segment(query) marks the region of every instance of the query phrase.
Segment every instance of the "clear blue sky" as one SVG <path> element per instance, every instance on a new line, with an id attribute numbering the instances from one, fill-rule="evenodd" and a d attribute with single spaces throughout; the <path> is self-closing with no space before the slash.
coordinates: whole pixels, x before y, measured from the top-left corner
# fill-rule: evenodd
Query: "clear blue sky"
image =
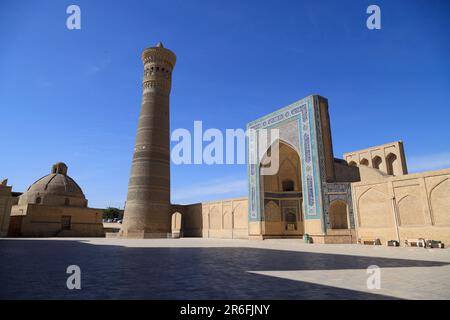
<path id="1" fill-rule="evenodd" d="M 80 184 L 93 207 L 123 206 L 126 194 L 135 134 L 140 107 L 142 68 L 140 57 L 141 50 L 160 41 L 177 54 L 178 60 L 174 73 L 171 106 L 171 128 L 193 128 L 193 120 L 203 120 L 203 126 L 222 129 L 244 127 L 247 122 L 313 93 L 321 94 L 329 99 L 335 157 L 341 157 L 344 152 L 403 139 L 411 172 L 450 167 L 450 136 L 449 132 L 450 104 L 450 1 L 397 1 L 271 1 L 191 1 L 24 1 L 0 0 L 0 178 L 8 178 L 15 191 L 23 191 L 38 178 L 48 173 L 53 162 L 64 161 L 69 165 L 69 174 Z M 172 202 L 185 203 L 246 194 L 246 165 L 190 165 L 172 166 Z M 369 31 L 366 27 L 366 8 L 371 4 L 380 5 L 382 17 L 382 30 Z M 74 3 L 81 7 L 81 30 L 69 31 L 66 27 L 66 7 Z"/>

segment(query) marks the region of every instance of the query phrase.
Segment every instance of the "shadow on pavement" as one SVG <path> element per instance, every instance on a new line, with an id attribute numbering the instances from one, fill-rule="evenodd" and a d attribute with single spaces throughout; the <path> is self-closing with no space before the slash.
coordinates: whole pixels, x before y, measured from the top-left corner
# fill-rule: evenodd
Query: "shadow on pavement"
<path id="1" fill-rule="evenodd" d="M 104 245 L 92 245 L 81 241 L 27 240 L 1 240 L 0 245 L 0 299 L 396 299 L 392 297 L 304 282 L 253 274 L 247 271 L 329 270 L 352 269 L 364 269 L 371 265 L 382 267 L 427 267 L 448 265 L 448 263 L 427 261 L 302 252 L 255 248 L 224 247 L 204 248 L 134 248 Z M 67 290 L 66 281 L 69 276 L 66 272 L 68 265 L 78 265 L 81 269 L 81 290 Z"/>

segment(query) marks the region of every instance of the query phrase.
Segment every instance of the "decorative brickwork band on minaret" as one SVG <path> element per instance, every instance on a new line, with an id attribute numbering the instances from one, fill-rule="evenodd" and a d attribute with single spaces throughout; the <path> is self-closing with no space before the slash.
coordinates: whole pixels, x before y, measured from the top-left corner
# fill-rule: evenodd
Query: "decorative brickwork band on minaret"
<path id="1" fill-rule="evenodd" d="M 163 47 L 162 43 L 158 43 L 155 47 L 145 49 L 142 54 L 142 59 L 144 66 L 142 105 L 139 120 L 133 157 L 123 224 L 119 236 L 133 238 L 165 237 L 171 232 L 170 205 L 170 146 L 169 99 L 171 88 L 171 76 L 176 60 L 175 53 Z"/>

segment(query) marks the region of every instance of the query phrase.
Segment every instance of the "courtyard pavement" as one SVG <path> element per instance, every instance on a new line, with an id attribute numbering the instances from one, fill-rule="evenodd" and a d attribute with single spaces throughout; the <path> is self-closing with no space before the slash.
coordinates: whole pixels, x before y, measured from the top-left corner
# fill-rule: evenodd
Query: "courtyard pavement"
<path id="1" fill-rule="evenodd" d="M 305 244 L 300 240 L 284 239 L 258 241 L 209 239 L 198 238 L 133 240 L 84 238 L 80 239 L 0 239 L 0 299 L 450 299 L 450 249 L 399 248 L 378 246 Z M 81 290 L 69 290 L 65 283 L 69 276 L 66 272 L 68 265 L 78 265 L 81 270 Z M 374 265 L 380 267 L 380 289 L 368 289 L 367 280 L 371 275 L 367 273 L 367 268 Z"/>

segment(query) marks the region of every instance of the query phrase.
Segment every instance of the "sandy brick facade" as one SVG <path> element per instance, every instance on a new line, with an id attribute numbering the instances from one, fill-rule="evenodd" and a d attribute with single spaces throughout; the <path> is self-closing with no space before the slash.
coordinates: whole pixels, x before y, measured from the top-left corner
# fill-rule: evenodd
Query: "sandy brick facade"
<path id="1" fill-rule="evenodd" d="M 352 184 L 353 203 L 357 226 L 357 238 L 379 238 L 383 244 L 389 240 L 396 240 L 403 244 L 408 239 L 423 238 L 427 240 L 439 240 L 449 244 L 450 240 L 450 169 L 441 170 L 398 176 L 392 176 L 370 181 L 357 182 Z"/>
<path id="2" fill-rule="evenodd" d="M 7 186 L 7 180 L 4 180 L 0 185 L 0 237 L 5 237 L 7 234 L 9 226 L 10 214 L 13 201 L 11 193 L 12 186 Z"/>
<path id="3" fill-rule="evenodd" d="M 72 207 L 50 206 L 37 204 L 15 205 L 11 213 L 10 232 L 10 236 L 35 237 L 104 237 L 104 233 L 102 219 L 102 209 Z M 64 221 L 70 222 L 70 228 L 65 229 L 64 225 Z M 14 231 L 20 230 L 19 235 Z"/>
<path id="4" fill-rule="evenodd" d="M 229 199 L 195 204 L 184 206 L 183 225 L 183 236 L 213 238 L 244 239 L 248 238 L 248 198 L 235 198 Z"/>
<path id="5" fill-rule="evenodd" d="M 390 175 L 404 175 L 408 173 L 407 170 L 406 159 L 402 140 L 393 142 L 360 150 L 347 153 L 344 154 L 344 158 L 349 165 L 358 167 L 365 166 L 371 168 L 377 169 L 381 172 Z"/>

